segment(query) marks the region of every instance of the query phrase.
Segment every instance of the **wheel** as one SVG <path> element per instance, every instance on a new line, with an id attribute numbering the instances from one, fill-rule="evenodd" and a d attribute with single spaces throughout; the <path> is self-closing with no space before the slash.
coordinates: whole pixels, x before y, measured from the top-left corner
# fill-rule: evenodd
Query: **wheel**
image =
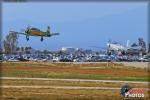
<path id="1" fill-rule="evenodd" d="M 29 41 L 29 37 L 27 35 L 26 37 L 27 41 Z"/>
<path id="2" fill-rule="evenodd" d="M 42 36 L 41 39 L 42 42 L 44 40 Z"/>

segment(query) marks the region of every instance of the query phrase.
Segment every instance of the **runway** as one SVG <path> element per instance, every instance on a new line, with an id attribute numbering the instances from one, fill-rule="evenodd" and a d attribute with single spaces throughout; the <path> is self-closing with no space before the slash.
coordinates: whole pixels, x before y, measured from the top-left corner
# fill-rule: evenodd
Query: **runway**
<path id="1" fill-rule="evenodd" d="M 32 80 L 45 81 L 43 80 L 48 81 L 66 81 L 79 82 L 104 82 L 117 83 L 133 83 L 146 84 L 150 84 L 150 82 L 136 81 L 126 81 L 112 80 L 96 80 L 82 79 L 60 79 L 56 78 L 58 79 L 52 78 L 27 78 L 13 77 L 0 77 L 1 80 L 9 79 L 10 80 Z"/>

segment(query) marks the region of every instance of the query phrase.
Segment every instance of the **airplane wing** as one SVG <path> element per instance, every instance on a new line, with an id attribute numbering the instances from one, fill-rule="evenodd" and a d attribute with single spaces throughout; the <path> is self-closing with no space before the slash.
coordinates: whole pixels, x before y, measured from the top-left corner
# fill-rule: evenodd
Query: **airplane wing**
<path id="1" fill-rule="evenodd" d="M 26 35 L 26 33 L 17 32 L 13 31 L 9 31 L 12 33 L 21 34 L 22 35 Z"/>
<path id="2" fill-rule="evenodd" d="M 26 33 L 19 33 L 19 32 L 16 34 L 27 35 Z"/>

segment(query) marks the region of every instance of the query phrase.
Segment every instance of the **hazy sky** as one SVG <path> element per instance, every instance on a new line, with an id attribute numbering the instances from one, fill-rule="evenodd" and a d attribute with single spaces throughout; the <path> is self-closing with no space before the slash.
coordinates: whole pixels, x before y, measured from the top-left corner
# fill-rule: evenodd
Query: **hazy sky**
<path id="1" fill-rule="evenodd" d="M 134 3 L 128 2 L 130 3 L 120 2 L 88 2 L 48 2 L 42 3 L 3 3 L 3 12 L 2 16 L 3 22 L 2 21 L 3 29 L 3 38 L 8 34 L 9 30 L 20 31 L 25 28 L 29 25 L 40 29 L 46 31 L 49 24 L 53 32 L 59 32 L 60 34 L 59 36 L 55 36 L 50 38 L 44 38 L 43 42 L 40 41 L 40 37 L 30 37 L 30 39 L 27 43 L 25 36 L 19 36 L 19 46 L 31 46 L 36 49 L 40 49 L 57 50 L 63 47 L 77 47 L 85 49 L 96 49 L 89 46 L 105 47 L 107 42 L 109 39 L 117 41 L 123 44 L 126 44 L 126 40 L 130 40 L 132 43 L 137 41 L 138 37 L 143 37 L 147 43 L 148 25 L 147 3 L 141 3 L 136 2 Z"/>

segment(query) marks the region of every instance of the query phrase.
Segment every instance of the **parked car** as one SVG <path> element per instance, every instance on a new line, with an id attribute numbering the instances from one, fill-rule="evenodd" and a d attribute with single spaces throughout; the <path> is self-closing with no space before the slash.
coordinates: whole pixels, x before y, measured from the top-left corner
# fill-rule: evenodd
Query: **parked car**
<path id="1" fill-rule="evenodd" d="M 145 56 L 147 55 L 144 56 L 139 58 L 139 61 L 144 62 L 150 62 L 150 56 Z"/>
<path id="2" fill-rule="evenodd" d="M 19 62 L 19 60 L 15 58 L 11 58 L 6 61 L 10 62 Z"/>

